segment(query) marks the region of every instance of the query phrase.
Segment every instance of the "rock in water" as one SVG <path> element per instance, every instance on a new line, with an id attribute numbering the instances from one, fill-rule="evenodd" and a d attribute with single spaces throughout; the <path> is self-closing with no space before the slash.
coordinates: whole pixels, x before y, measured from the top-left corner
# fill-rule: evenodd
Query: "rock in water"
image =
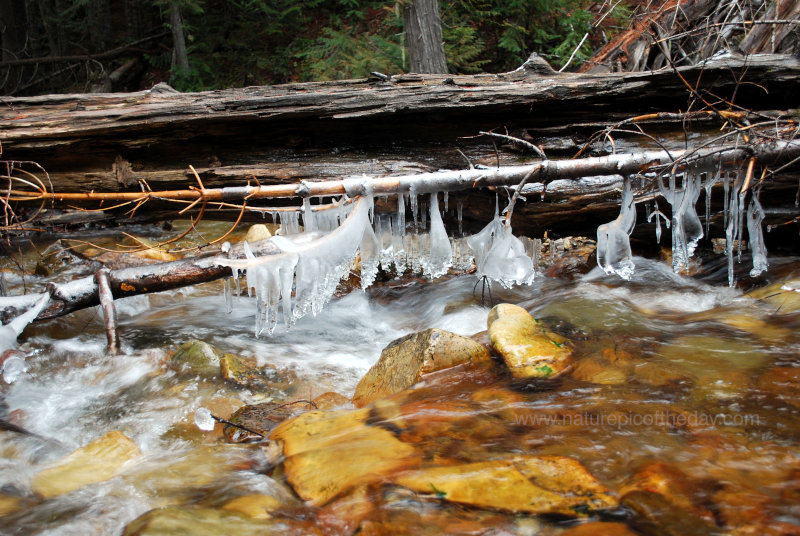
<path id="1" fill-rule="evenodd" d="M 492 309 L 488 318 L 488 328 L 490 340 L 495 351 L 501 355 L 515 378 L 523 379 L 534 378 L 553 378 L 563 373 L 571 365 L 571 351 L 565 338 L 551 332 L 546 332 L 542 324 L 521 307 L 511 304 L 499 304 Z"/>
<path id="2" fill-rule="evenodd" d="M 420 380 L 423 375 L 461 364 L 476 364 L 490 360 L 490 355 L 486 348 L 472 339 L 439 329 L 432 328 L 403 337 L 392 342 L 383 350 L 379 359 L 360 381 L 353 397 L 353 402 L 358 408 L 378 399 L 403 390 L 407 389 Z"/>
<path id="3" fill-rule="evenodd" d="M 78 489 L 87 485 L 104 481 L 114 477 L 125 462 L 140 455 L 140 451 L 133 441 L 118 431 L 113 431 L 75 451 L 54 467 L 42 471 L 34 477 L 32 487 L 35 492 L 45 498 L 54 497 Z"/>
<path id="4" fill-rule="evenodd" d="M 170 360 L 173 365 L 180 370 L 193 374 L 198 374 L 204 377 L 216 377 L 219 375 L 220 359 L 220 352 L 211 345 L 205 342 L 195 339 L 190 339 L 180 346 Z"/>
<path id="5" fill-rule="evenodd" d="M 168 536 L 181 535 L 204 536 L 224 536 L 233 535 L 237 536 L 304 535 L 316 535 L 321 534 L 311 521 L 287 519 L 253 519 L 231 511 L 197 507 L 168 507 L 149 511 L 127 525 L 122 536 Z"/>
<path id="6" fill-rule="evenodd" d="M 576 460 L 559 456 L 526 456 L 499 460 L 416 470 L 401 474 L 395 479 L 395 483 L 422 493 L 430 493 L 441 499 L 471 506 L 534 514 L 558 514 L 570 516 L 585 515 L 593 511 L 612 508 L 618 504 L 608 489 L 598 481 Z"/>
<path id="7" fill-rule="evenodd" d="M 299 496 L 315 505 L 323 505 L 341 493 L 354 486 L 384 480 L 390 473 L 406 468 L 415 463 L 414 449 L 411 445 L 401 442 L 388 430 L 365 424 L 370 412 L 367 408 L 344 412 L 332 412 L 312 411 L 282 423 L 271 432 L 270 439 L 275 443 L 282 444 L 286 479 Z"/>

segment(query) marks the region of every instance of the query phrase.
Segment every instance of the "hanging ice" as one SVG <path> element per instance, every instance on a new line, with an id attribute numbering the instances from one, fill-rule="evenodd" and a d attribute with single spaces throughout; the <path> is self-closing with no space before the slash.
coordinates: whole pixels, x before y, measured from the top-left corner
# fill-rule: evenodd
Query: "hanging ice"
<path id="1" fill-rule="evenodd" d="M 468 244 L 474 255 L 477 275 L 486 277 L 499 282 L 502 286 L 509 288 L 516 284 L 526 284 L 532 282 L 534 275 L 533 264 L 530 257 L 526 254 L 524 245 L 517 237 L 513 236 L 511 228 L 505 225 L 496 208 L 495 216 L 491 222 L 478 233 L 467 239 Z"/>
<path id="2" fill-rule="evenodd" d="M 727 209 L 726 212 L 727 219 L 726 232 L 726 253 L 728 261 L 728 274 L 729 286 L 733 287 L 735 282 L 733 258 L 733 250 L 736 245 L 740 247 L 741 237 L 741 217 L 743 196 L 738 194 L 743 184 L 744 178 L 740 172 L 736 177 L 733 184 L 733 188 L 730 192 L 729 199 L 726 198 Z M 729 181 L 726 176 L 725 184 L 727 193 Z"/>
<path id="3" fill-rule="evenodd" d="M 755 193 L 751 199 L 747 214 L 747 226 L 753 263 L 753 267 L 750 273 L 750 277 L 756 277 L 768 269 L 767 252 L 764 242 L 762 226 L 762 222 L 765 216 L 763 209 Z"/>
<path id="4" fill-rule="evenodd" d="M 366 262 L 361 264 L 367 278 L 375 276 L 373 271 L 377 265 L 377 240 L 372 232 L 367 232 L 372 201 L 371 197 L 360 199 L 353 204 L 352 212 L 342 225 L 320 238 L 314 233 L 306 233 L 294 236 L 275 236 L 270 239 L 282 253 L 256 258 L 245 243 L 245 260 L 219 258 L 211 259 L 217 264 L 231 267 L 235 278 L 240 270 L 245 270 L 248 289 L 255 291 L 257 305 L 256 322 L 256 336 L 265 330 L 272 333 L 277 322 L 278 305 L 280 306 L 284 322 L 288 325 L 309 312 L 316 315 L 330 299 L 342 277 L 348 273 L 360 247 L 364 247 Z M 323 217 L 330 222 L 336 214 L 333 210 Z M 318 228 L 323 227 L 320 220 L 315 220 Z M 284 220 L 291 223 L 292 217 Z"/>
<path id="5" fill-rule="evenodd" d="M 599 226 L 597 232 L 597 263 L 608 274 L 616 274 L 624 279 L 629 280 L 633 274 L 635 265 L 632 260 L 632 254 L 629 240 L 629 236 L 635 226 L 636 218 L 635 205 L 630 183 L 630 177 L 625 177 L 620 212 L 618 217 L 613 221 Z"/>
<path id="6" fill-rule="evenodd" d="M 437 193 L 430 194 L 430 220 L 429 245 L 426 255 L 422 256 L 420 260 L 424 274 L 427 278 L 434 279 L 447 273 L 448 269 L 452 265 L 453 253 L 450 242 L 439 211 L 438 198 Z"/>
<path id="7" fill-rule="evenodd" d="M 693 254 L 698 242 L 703 236 L 703 229 L 695 208 L 696 203 L 699 198 L 701 178 L 693 169 L 686 169 L 682 176 L 682 185 L 681 189 L 676 189 L 676 170 L 672 168 L 669 179 L 669 189 L 665 188 L 659 177 L 658 182 L 661 195 L 670 203 L 672 210 L 672 258 L 673 270 L 677 272 L 683 269 L 688 269 L 689 260 Z"/>
<path id="8" fill-rule="evenodd" d="M 656 220 L 656 233 L 657 243 L 660 243 L 661 235 L 661 219 L 662 217 L 668 229 L 670 226 L 670 222 L 668 218 L 659 210 L 658 206 L 657 201 L 654 200 L 654 207 L 653 211 L 648 216 L 646 221 L 650 222 L 654 216 Z"/>

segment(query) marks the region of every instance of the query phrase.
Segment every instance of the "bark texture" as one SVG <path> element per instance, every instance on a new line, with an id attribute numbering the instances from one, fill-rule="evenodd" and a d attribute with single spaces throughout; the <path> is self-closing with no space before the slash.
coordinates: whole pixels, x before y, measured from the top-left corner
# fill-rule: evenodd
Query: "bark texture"
<path id="1" fill-rule="evenodd" d="M 409 56 L 409 70 L 414 73 L 437 74 L 448 73 L 447 69 L 438 3 L 438 0 L 410 0 L 404 3 L 404 21 L 407 47 Z"/>

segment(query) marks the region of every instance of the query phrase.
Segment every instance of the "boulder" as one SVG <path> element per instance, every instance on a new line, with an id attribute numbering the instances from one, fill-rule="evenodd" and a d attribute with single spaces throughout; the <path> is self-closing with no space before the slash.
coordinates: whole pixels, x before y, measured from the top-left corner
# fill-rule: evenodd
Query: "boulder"
<path id="1" fill-rule="evenodd" d="M 128 461 L 139 456 L 140 452 L 134 442 L 119 431 L 113 431 L 73 452 L 55 466 L 44 470 L 34 476 L 32 486 L 33 490 L 39 495 L 46 498 L 58 496 L 94 483 L 105 481 L 117 475 L 124 464 Z"/>
<path id="2" fill-rule="evenodd" d="M 379 359 L 360 381 L 353 397 L 353 402 L 357 407 L 361 407 L 375 400 L 403 390 L 407 389 L 420 380 L 423 375 L 462 364 L 476 364 L 490 361 L 490 355 L 486 348 L 472 339 L 442 330 L 433 328 L 402 337 L 392 342 L 383 350 Z"/>
<path id="3" fill-rule="evenodd" d="M 389 474 L 408 467 L 416 463 L 413 447 L 400 441 L 390 431 L 366 424 L 370 409 L 333 412 L 312 411 L 283 422 L 272 431 L 270 438 L 273 443 L 280 442 L 285 458 L 283 468 L 286 479 L 299 496 L 315 505 L 324 505 L 341 493 L 353 487 L 385 479 Z"/>
<path id="4" fill-rule="evenodd" d="M 313 399 L 313 403 L 316 409 L 323 410 L 338 408 L 344 408 L 348 409 L 352 407 L 350 399 L 338 393 L 330 391 L 322 394 Z"/>
<path id="5" fill-rule="evenodd" d="M 523 308 L 512 304 L 499 304 L 489 312 L 488 323 L 489 336 L 494 349 L 503 358 L 513 377 L 520 379 L 539 378 L 554 378 L 565 372 L 571 364 L 571 350 L 565 338 L 546 330 L 539 320 L 535 319 Z"/>
<path id="6" fill-rule="evenodd" d="M 615 507 L 618 503 L 607 488 L 598 481 L 576 460 L 559 456 L 535 456 L 524 455 L 504 459 L 407 471 L 395 477 L 395 483 L 421 493 L 430 494 L 440 499 L 470 506 L 531 514 L 557 514 L 569 516 L 582 516 L 591 512 Z"/>

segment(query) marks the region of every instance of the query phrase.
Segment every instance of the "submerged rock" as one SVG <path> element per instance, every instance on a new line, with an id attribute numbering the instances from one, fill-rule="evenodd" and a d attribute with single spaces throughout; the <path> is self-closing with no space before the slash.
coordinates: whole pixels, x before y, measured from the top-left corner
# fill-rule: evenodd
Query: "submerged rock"
<path id="1" fill-rule="evenodd" d="M 796 367 L 772 367 L 758 378 L 758 389 L 763 392 L 771 395 L 795 407 L 800 407 L 800 368 Z"/>
<path id="2" fill-rule="evenodd" d="M 612 522 L 601 522 L 595 521 L 578 525 L 570 528 L 563 532 L 559 533 L 559 536 L 638 536 L 628 526 L 622 523 Z"/>
<path id="3" fill-rule="evenodd" d="M 271 432 L 270 440 L 281 443 L 285 458 L 283 468 L 287 481 L 301 498 L 316 505 L 323 505 L 344 491 L 355 486 L 385 479 L 389 474 L 412 465 L 416 462 L 413 447 L 400 441 L 390 431 L 365 424 L 370 411 L 366 409 L 338 412 L 311 411 L 282 423 Z"/>
<path id="4" fill-rule="evenodd" d="M 577 380 L 606 385 L 612 385 L 624 383 L 627 379 L 626 369 L 622 367 L 596 356 L 592 356 L 581 360 L 579 360 L 571 372 L 571 376 Z"/>
<path id="5" fill-rule="evenodd" d="M 361 380 L 356 388 L 352 401 L 356 406 L 361 407 L 380 398 L 407 389 L 420 380 L 423 375 L 462 364 L 476 364 L 490 361 L 490 355 L 484 346 L 469 338 L 442 330 L 433 328 L 405 336 L 392 342 L 383 350 L 379 359 Z"/>
<path id="6" fill-rule="evenodd" d="M 180 370 L 206 377 L 215 377 L 219 375 L 221 353 L 211 345 L 203 341 L 195 339 L 190 339 L 181 345 L 171 357 L 170 362 Z"/>
<path id="7" fill-rule="evenodd" d="M 267 435 L 279 423 L 302 412 L 312 409 L 313 405 L 306 401 L 299 401 L 295 403 L 279 404 L 270 402 L 244 406 L 236 411 L 228 420 L 234 423 L 259 433 L 261 436 L 227 424 L 223 428 L 224 436 L 229 442 L 236 443 L 258 440 Z"/>
<path id="8" fill-rule="evenodd" d="M 204 536 L 230 536 L 308 535 L 321 534 L 312 522 L 288 519 L 254 519 L 229 511 L 195 507 L 168 507 L 149 511 L 127 525 L 123 532 L 123 536 L 168 536 L 181 535 Z"/>
<path id="9" fill-rule="evenodd" d="M 295 392 L 297 388 L 298 378 L 294 373 L 286 369 L 280 369 L 270 364 L 260 365 L 255 358 L 226 353 L 220 358 L 219 366 L 222 377 L 241 386 L 256 390 L 269 392 L 278 391 L 287 396 Z"/>
<path id="10" fill-rule="evenodd" d="M 546 332 L 540 321 L 533 318 L 524 308 L 511 304 L 499 304 L 492 309 L 488 318 L 488 329 L 493 348 L 501 355 L 514 377 L 519 379 L 538 378 L 552 378 L 558 376 L 567 370 L 571 363 L 571 352 L 566 339 L 552 332 Z"/>
<path id="11" fill-rule="evenodd" d="M 259 494 L 251 494 L 238 497 L 226 503 L 222 508 L 223 510 L 242 514 L 253 519 L 271 519 L 273 513 L 285 505 L 277 498 L 271 495 Z"/>
<path id="12" fill-rule="evenodd" d="M 350 406 L 351 402 L 348 398 L 336 392 L 330 391 L 316 397 L 312 402 L 316 409 L 325 410 Z"/>
<path id="13" fill-rule="evenodd" d="M 615 507 L 618 503 L 607 488 L 598 481 L 576 460 L 559 456 L 516 456 L 508 459 L 414 470 L 400 474 L 394 480 L 397 484 L 414 490 L 420 493 L 432 494 L 442 500 L 478 507 L 533 514 L 558 514 L 570 516 L 581 516 L 593 511 Z"/>
<path id="14" fill-rule="evenodd" d="M 46 498 L 58 496 L 83 487 L 87 485 L 105 481 L 117 475 L 123 464 L 130 460 L 139 456 L 140 452 L 135 443 L 119 431 L 113 431 L 75 451 L 55 466 L 40 472 L 33 479 L 32 488 L 39 495 Z"/>

